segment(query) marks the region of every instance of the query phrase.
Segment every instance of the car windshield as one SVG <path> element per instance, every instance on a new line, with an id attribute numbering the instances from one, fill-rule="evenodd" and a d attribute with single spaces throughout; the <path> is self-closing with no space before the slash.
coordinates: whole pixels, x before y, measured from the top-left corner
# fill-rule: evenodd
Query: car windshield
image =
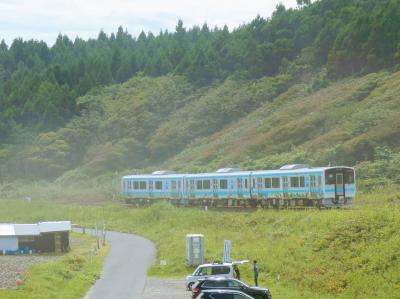
<path id="1" fill-rule="evenodd" d="M 199 268 L 195 270 L 195 272 L 191 275 L 196 276 L 202 276 L 211 274 L 210 267 L 199 267 Z"/>

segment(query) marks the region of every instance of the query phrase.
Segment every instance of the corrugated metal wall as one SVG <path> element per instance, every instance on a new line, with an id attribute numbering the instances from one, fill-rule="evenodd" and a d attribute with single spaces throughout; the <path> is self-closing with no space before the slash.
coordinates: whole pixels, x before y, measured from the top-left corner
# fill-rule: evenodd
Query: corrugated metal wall
<path id="1" fill-rule="evenodd" d="M 0 236 L 0 251 L 6 250 L 9 251 L 13 251 L 18 250 L 18 238 L 15 236 Z"/>

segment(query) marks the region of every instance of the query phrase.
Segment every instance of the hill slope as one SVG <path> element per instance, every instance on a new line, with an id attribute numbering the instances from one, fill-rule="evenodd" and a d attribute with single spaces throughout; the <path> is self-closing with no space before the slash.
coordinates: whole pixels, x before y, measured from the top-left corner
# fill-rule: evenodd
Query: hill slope
<path id="1" fill-rule="evenodd" d="M 260 108 L 237 121 L 233 124 L 206 138 L 200 139 L 190 145 L 181 153 L 164 164 L 168 167 L 188 168 L 184 165 L 196 165 L 208 168 L 234 164 L 252 168 L 278 167 L 284 163 L 305 162 L 313 164 L 325 164 L 329 161 L 336 164 L 354 165 L 359 162 L 374 159 L 376 148 L 386 146 L 397 150 L 400 145 L 400 72 L 392 74 L 386 73 L 371 74 L 360 78 L 346 78 L 316 92 L 309 93 L 307 84 L 296 84 L 272 101 L 264 103 Z"/>
<path id="2" fill-rule="evenodd" d="M 71 120 L 65 128 L 41 134 L 31 144 L 3 146 L 0 152 L 0 158 L 3 177 L 19 175 L 34 178 L 42 177 L 53 179 L 63 175 L 60 180 L 80 180 L 110 172 L 137 169 L 169 168 L 182 171 L 211 171 L 219 167 L 236 166 L 251 169 L 275 168 L 287 163 L 301 162 L 316 165 L 325 165 L 329 162 L 336 164 L 357 165 L 363 168 L 362 177 L 379 174 L 380 179 L 399 182 L 399 171 L 394 167 L 399 164 L 400 130 L 400 73 L 379 72 L 356 78 L 350 77 L 336 82 L 328 83 L 326 87 L 313 91 L 312 84 L 294 83 L 289 74 L 255 80 L 228 79 L 219 84 L 198 88 L 181 76 L 164 76 L 156 78 L 136 76 L 124 84 L 113 85 L 92 92 L 78 100 L 82 113 Z"/>

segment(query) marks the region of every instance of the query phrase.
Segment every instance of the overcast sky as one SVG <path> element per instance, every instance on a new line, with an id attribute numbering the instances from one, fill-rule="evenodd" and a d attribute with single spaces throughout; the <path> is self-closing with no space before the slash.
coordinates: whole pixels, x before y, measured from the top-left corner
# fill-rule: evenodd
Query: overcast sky
<path id="1" fill-rule="evenodd" d="M 182 19 L 185 27 L 207 23 L 212 29 L 215 25 L 222 27 L 225 23 L 231 29 L 250 21 L 259 14 L 263 17 L 270 17 L 278 3 L 284 4 L 287 8 L 296 6 L 296 0 L 163 0 L 116 0 L 110 1 L 96 0 L 0 0 L 0 39 L 4 39 L 9 46 L 14 38 L 45 40 L 49 45 L 53 44 L 59 33 L 66 34 L 72 39 L 78 36 L 85 39 L 97 37 L 98 33 L 102 29 L 108 34 L 116 32 L 119 25 L 136 37 L 142 30 L 146 32 L 150 31 L 157 35 L 161 29 L 174 30 L 178 20 Z"/>

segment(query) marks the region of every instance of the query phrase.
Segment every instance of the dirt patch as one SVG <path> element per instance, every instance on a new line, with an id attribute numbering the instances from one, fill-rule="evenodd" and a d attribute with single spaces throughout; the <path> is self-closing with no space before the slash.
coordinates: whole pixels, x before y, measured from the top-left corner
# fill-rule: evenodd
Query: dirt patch
<path id="1" fill-rule="evenodd" d="M 0 288 L 16 288 L 16 280 L 19 278 L 21 273 L 23 273 L 33 264 L 46 262 L 58 259 L 63 256 L 28 256 L 30 255 L 22 256 L 15 256 L 12 255 L 8 256 L 0 256 Z"/>
<path id="2" fill-rule="evenodd" d="M 147 279 L 142 299 L 156 299 L 160 298 L 171 299 L 186 299 L 191 297 L 191 292 L 186 291 L 184 279 L 174 279 L 152 278 L 147 278 Z"/>

